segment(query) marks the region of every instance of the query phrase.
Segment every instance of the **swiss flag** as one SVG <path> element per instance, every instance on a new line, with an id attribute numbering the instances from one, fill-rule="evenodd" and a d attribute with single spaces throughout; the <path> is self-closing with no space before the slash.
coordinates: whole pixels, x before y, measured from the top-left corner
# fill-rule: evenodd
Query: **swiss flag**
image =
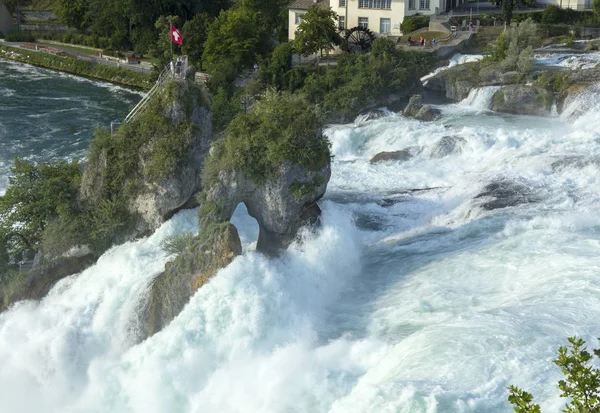
<path id="1" fill-rule="evenodd" d="M 171 34 L 171 42 L 174 43 L 181 45 L 183 41 L 183 38 L 181 34 L 177 28 L 173 25 L 170 26 Z"/>

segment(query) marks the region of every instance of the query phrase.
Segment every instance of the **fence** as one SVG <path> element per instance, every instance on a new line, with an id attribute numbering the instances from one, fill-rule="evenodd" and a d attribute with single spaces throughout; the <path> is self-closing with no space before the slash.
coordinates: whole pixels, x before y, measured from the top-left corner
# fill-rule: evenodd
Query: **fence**
<path id="1" fill-rule="evenodd" d="M 160 74 L 154 86 L 150 90 L 125 118 L 123 122 L 126 123 L 131 122 L 137 116 L 145 110 L 148 102 L 166 81 L 170 79 L 184 80 L 186 75 L 188 64 L 188 60 L 187 56 L 180 56 L 177 60 L 181 59 L 181 65 L 171 67 L 172 62 L 166 67 L 163 70 Z M 115 123 L 114 121 L 111 125 L 111 129 Z"/>

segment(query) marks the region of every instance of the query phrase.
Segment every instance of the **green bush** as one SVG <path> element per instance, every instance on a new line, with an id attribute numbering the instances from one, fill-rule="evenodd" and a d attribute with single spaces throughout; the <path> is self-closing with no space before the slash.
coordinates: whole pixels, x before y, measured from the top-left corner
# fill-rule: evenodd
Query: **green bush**
<path id="1" fill-rule="evenodd" d="M 545 24 L 552 24 L 561 23 L 563 20 L 563 16 L 562 9 L 554 5 L 549 5 L 542 13 L 542 18 L 541 22 Z"/>
<path id="2" fill-rule="evenodd" d="M 222 138 L 213 145 L 212 153 L 206 162 L 203 174 L 203 186 L 208 189 L 215 182 L 219 171 L 237 169 L 247 173 L 256 183 L 263 183 L 274 176 L 285 160 L 293 164 L 302 166 L 310 170 L 319 170 L 330 160 L 329 142 L 322 134 L 323 122 L 318 110 L 307 102 L 303 97 L 283 92 L 267 91 L 248 113 L 242 113 L 235 117 L 225 131 Z"/>
<path id="3" fill-rule="evenodd" d="M 78 187 L 81 176 L 81 165 L 77 162 L 59 161 L 36 165 L 28 161 L 17 158 L 11 171 L 10 185 L 4 196 L 0 197 L 0 234 L 6 244 L 5 248 L 12 257 L 21 254 L 30 254 L 38 248 L 41 242 L 45 228 L 55 219 L 73 213 L 77 208 Z"/>
<path id="4" fill-rule="evenodd" d="M 430 20 L 429 16 L 423 16 L 419 14 L 416 14 L 411 16 L 405 16 L 403 21 L 400 26 L 402 33 L 407 34 L 415 31 L 419 29 L 424 28 L 429 26 L 429 20 Z"/>
<path id="5" fill-rule="evenodd" d="M 5 40 L 9 42 L 35 42 L 36 38 L 35 34 L 31 32 L 27 32 L 23 31 L 24 32 L 15 32 L 9 33 L 5 36 Z"/>
<path id="6" fill-rule="evenodd" d="M 559 380 L 557 388 L 561 391 L 560 397 L 570 399 L 562 412 L 571 413 L 600 412 L 600 370 L 592 363 L 593 356 L 600 357 L 600 350 L 597 349 L 590 353 L 585 346 L 585 341 L 576 337 L 568 337 L 569 347 L 560 347 L 558 351 L 558 357 L 553 361 L 560 369 L 566 380 Z M 508 387 L 509 393 L 508 400 L 513 406 L 514 411 L 518 413 L 541 413 L 540 406 L 533 403 L 533 395 L 512 385 Z"/>
<path id="7" fill-rule="evenodd" d="M 390 47 L 389 40 L 379 39 L 374 43 L 374 48 L 372 52 L 367 54 L 350 54 L 341 56 L 338 60 L 337 65 L 328 67 L 320 67 L 308 75 L 304 82 L 304 86 L 300 91 L 314 104 L 323 104 L 326 116 L 335 119 L 339 119 L 338 115 L 347 118 L 356 114 L 377 99 L 384 98 L 393 94 L 405 94 L 410 90 L 418 86 L 420 77 L 430 72 L 436 59 L 433 54 L 427 53 L 397 51 Z"/>

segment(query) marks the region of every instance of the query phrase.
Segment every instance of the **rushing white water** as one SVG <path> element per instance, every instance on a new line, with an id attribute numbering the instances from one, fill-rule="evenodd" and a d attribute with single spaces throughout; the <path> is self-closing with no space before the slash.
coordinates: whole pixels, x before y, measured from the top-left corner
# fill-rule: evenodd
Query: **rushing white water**
<path id="1" fill-rule="evenodd" d="M 545 411 L 558 411 L 563 404 L 554 385 L 561 374 L 551 361 L 568 336 L 577 334 L 597 346 L 600 312 L 600 258 L 599 185 L 600 128 L 587 125 L 598 112 L 589 103 L 600 98 L 600 91 L 591 90 L 569 101 L 561 118 L 540 118 L 501 115 L 460 104 L 441 106 L 443 119 L 427 124 L 389 112 L 382 118 L 328 127 L 334 155 L 333 175 L 322 205 L 324 226 L 315 233 L 308 233 L 278 259 L 268 259 L 251 250 L 257 234 L 256 224 L 240 207 L 234 215 L 246 252 L 199 290 L 179 316 L 162 331 L 139 345 L 130 340 L 131 319 L 152 277 L 161 271 L 166 260 L 159 243 L 171 234 L 197 230 L 195 211 L 180 212 L 151 237 L 111 249 L 94 267 L 60 282 L 41 303 L 20 303 L 0 316 L 0 399 L 6 412 L 311 412 L 508 412 L 505 387 L 512 382 L 533 392 Z M 511 183 L 501 197 L 519 201 L 509 207 L 491 210 L 485 206 L 492 196 L 478 197 L 490 183 Z M 415 156 L 406 162 L 369 163 L 377 152 L 397 150 L 413 146 Z M 446 136 L 460 137 L 452 150 L 439 157 L 438 142 Z"/>
<path id="2" fill-rule="evenodd" d="M 501 88 L 498 86 L 487 86 L 485 87 L 475 88 L 470 91 L 468 97 L 463 100 L 461 104 L 471 107 L 478 110 L 488 110 L 491 108 L 493 95 Z"/>
<path id="3" fill-rule="evenodd" d="M 592 52 L 588 53 L 580 53 L 576 54 L 570 53 L 540 53 L 535 55 L 535 64 L 560 67 L 567 69 L 588 69 L 596 67 L 600 62 L 600 52 Z"/>
<path id="4" fill-rule="evenodd" d="M 443 66 L 437 69 L 431 73 L 421 78 L 421 81 L 425 83 L 429 79 L 439 73 L 451 67 L 462 64 L 466 63 L 475 62 L 481 60 L 485 56 L 476 54 L 470 55 L 464 55 L 459 53 L 455 53 L 450 59 L 447 66 Z"/>

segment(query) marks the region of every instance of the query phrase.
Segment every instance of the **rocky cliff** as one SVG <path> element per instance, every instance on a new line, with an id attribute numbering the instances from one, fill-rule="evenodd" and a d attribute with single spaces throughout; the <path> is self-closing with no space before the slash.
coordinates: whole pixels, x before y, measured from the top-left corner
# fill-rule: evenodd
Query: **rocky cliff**
<path id="1" fill-rule="evenodd" d="M 27 273 L 18 273 L 0 282 L 0 310 L 19 300 L 28 299 L 41 299 L 57 281 L 92 265 L 101 254 L 113 245 L 125 242 L 153 231 L 180 209 L 198 205 L 196 196 L 201 190 L 201 170 L 209 151 L 212 134 L 209 106 L 200 88 L 195 83 L 182 80 L 166 82 L 149 100 L 144 110 L 131 122 L 121 126 L 115 135 L 99 130 L 91 144 L 81 182 L 77 204 L 68 206 L 72 210 L 67 217 L 62 217 L 48 224 L 42 235 L 43 241 L 37 256 L 35 269 Z"/>
<path id="2" fill-rule="evenodd" d="M 123 125 L 114 136 L 97 140 L 93 145 L 83 176 L 81 188 L 81 199 L 87 203 L 96 203 L 113 196 L 126 197 L 128 213 L 136 217 L 135 229 L 127 237 L 140 235 L 156 229 L 182 207 L 192 207 L 196 205 L 195 196 L 201 189 L 201 169 L 209 150 L 212 131 L 208 106 L 199 87 L 192 82 L 170 81 L 148 103 L 146 109 L 130 123 Z"/>
<path id="3" fill-rule="evenodd" d="M 329 143 L 322 133 L 322 119 L 318 111 L 300 97 L 286 94 L 267 93 L 248 113 L 238 116 L 229 126 L 222 137 L 214 144 L 203 173 L 203 189 L 199 214 L 200 232 L 153 282 L 148 300 L 139 325 L 141 338 L 154 334 L 170 322 L 180 311 L 197 289 L 241 252 L 240 241 L 236 230 L 229 222 L 237 206 L 243 202 L 251 216 L 257 220 L 259 227 L 258 251 L 268 255 L 276 255 L 292 243 L 301 228 L 316 225 L 321 211 L 316 203 L 324 195 L 331 173 Z"/>

